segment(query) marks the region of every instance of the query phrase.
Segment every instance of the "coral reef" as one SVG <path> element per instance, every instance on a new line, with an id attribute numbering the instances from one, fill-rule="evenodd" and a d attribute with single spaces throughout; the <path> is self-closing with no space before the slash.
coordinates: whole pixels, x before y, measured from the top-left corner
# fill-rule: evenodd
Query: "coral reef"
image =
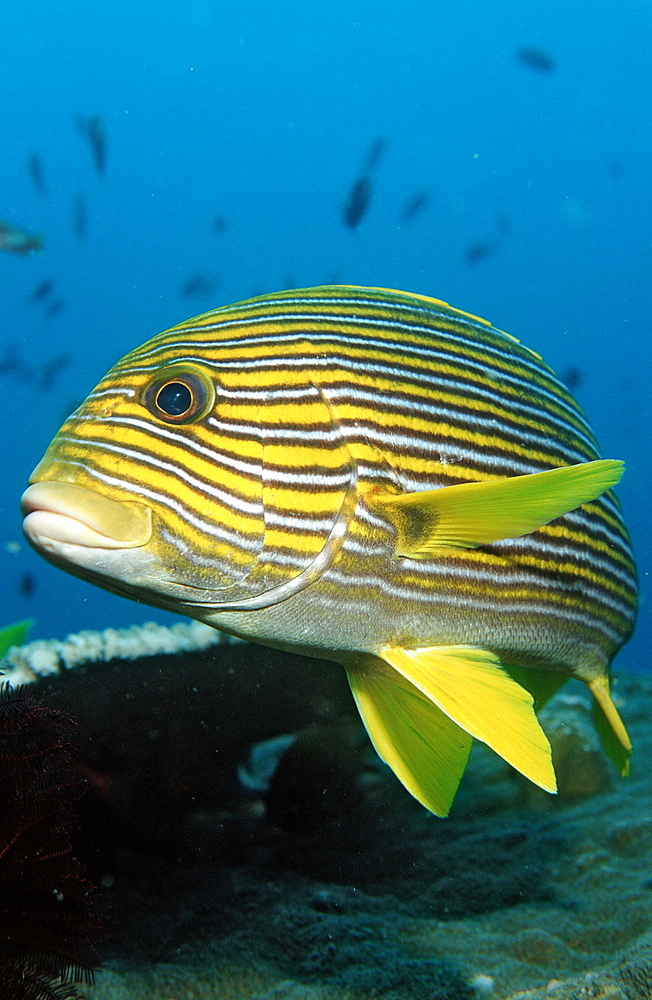
<path id="1" fill-rule="evenodd" d="M 242 643 L 228 643 L 202 649 L 81 664 L 37 680 L 35 690 L 47 703 L 78 718 L 76 745 L 90 790 L 80 807 L 78 851 L 103 889 L 101 906 L 108 933 L 96 985 L 86 992 L 90 1000 L 223 1000 L 392 1000 L 526 997 L 530 1000 L 650 1000 L 652 891 L 651 677 L 623 675 L 615 691 L 635 745 L 631 778 L 618 779 L 598 752 L 580 686 L 559 693 L 542 715 L 559 771 L 560 795 L 541 796 L 485 747 L 477 745 L 449 820 L 437 820 L 417 805 L 373 754 L 360 729 L 344 674 L 337 666 Z M 264 781 L 252 779 L 251 750 L 268 742 Z"/>
<path id="2" fill-rule="evenodd" d="M 10 649 L 2 661 L 2 671 L 7 682 L 14 686 L 36 682 L 40 678 L 95 662 L 108 662 L 112 660 L 134 660 L 159 654 L 171 654 L 191 650 L 202 650 L 217 644 L 237 641 L 204 624 L 193 622 L 180 622 L 170 628 L 151 623 L 126 629 L 106 629 L 101 632 L 85 631 L 70 635 L 64 640 L 37 640 L 26 645 Z"/>
<path id="3" fill-rule="evenodd" d="M 21 688 L 13 689 L 4 684 L 0 690 L 0 883 L 0 1000 L 71 1000 L 79 996 L 75 982 L 91 980 L 96 957 L 94 947 L 100 936 L 99 924 L 89 904 L 90 887 L 73 852 L 71 839 L 74 822 L 72 803 L 83 795 L 83 783 L 70 750 L 71 720 L 62 712 L 43 705 Z"/>

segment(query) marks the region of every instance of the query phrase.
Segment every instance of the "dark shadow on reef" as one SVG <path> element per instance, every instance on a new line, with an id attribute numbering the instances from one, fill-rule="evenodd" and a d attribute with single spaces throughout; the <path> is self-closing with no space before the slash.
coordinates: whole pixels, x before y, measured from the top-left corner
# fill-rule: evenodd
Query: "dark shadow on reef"
<path id="1" fill-rule="evenodd" d="M 477 778 L 467 776 L 450 820 L 436 820 L 415 803 L 374 755 L 359 722 L 343 671 L 337 666 L 242 643 L 201 652 L 90 665 L 38 683 L 39 698 L 77 719 L 76 745 L 88 791 L 79 808 L 77 851 L 102 891 L 101 905 L 109 936 L 105 957 L 128 964 L 175 959 L 209 941 L 227 955 L 236 948 L 302 981 L 345 982 L 371 996 L 413 996 L 464 997 L 468 991 L 460 971 L 452 963 L 418 954 L 391 957 L 398 946 L 387 938 L 387 912 L 398 925 L 418 916 L 445 920 L 551 898 L 546 869 L 565 849 L 551 815 L 524 807 L 522 780 L 488 753 Z M 297 735 L 261 787 L 238 778 L 253 746 L 285 734 Z"/>

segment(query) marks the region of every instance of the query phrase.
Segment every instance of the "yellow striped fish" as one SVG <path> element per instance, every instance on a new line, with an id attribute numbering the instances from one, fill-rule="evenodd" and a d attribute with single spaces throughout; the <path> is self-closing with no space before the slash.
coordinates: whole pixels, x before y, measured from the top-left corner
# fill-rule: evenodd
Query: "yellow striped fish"
<path id="1" fill-rule="evenodd" d="M 49 561 L 116 593 L 196 618 L 243 638 L 343 663 L 363 719 L 376 749 L 412 794 L 432 812 L 446 816 L 466 765 L 473 737 L 485 742 L 529 779 L 552 793 L 557 789 L 549 745 L 534 712 L 570 675 L 586 682 L 594 696 L 594 717 L 606 751 L 625 774 L 631 745 L 609 692 L 609 661 L 632 633 L 637 581 L 628 538 L 612 488 L 621 478 L 622 462 L 599 459 L 595 440 L 580 408 L 538 355 L 487 322 L 431 298 L 382 289 L 330 286 L 264 296 L 206 313 L 156 336 L 118 362 L 63 426 L 32 475 L 23 499 L 25 533 Z"/>

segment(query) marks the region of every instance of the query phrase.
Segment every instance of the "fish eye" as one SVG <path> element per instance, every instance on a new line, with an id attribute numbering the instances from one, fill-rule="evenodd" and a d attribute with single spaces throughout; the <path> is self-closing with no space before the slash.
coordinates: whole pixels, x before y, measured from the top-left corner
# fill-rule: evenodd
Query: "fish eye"
<path id="1" fill-rule="evenodd" d="M 180 417 L 185 416 L 192 407 L 193 399 L 192 393 L 185 383 L 173 381 L 165 384 L 159 389 L 156 398 L 156 407 L 171 417 Z"/>
<path id="2" fill-rule="evenodd" d="M 180 365 L 173 365 L 159 371 L 149 383 L 143 394 L 143 402 L 151 414 L 167 423 L 185 424 L 201 419 L 212 407 L 215 397 L 215 389 L 211 378 L 202 369 Z"/>

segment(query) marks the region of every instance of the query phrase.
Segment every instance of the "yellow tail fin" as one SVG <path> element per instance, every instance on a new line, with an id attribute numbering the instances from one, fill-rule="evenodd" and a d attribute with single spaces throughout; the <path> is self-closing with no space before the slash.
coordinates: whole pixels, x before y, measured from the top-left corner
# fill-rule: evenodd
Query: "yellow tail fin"
<path id="1" fill-rule="evenodd" d="M 587 683 L 595 699 L 594 705 L 593 720 L 604 750 L 607 755 L 612 761 L 622 776 L 626 776 L 629 772 L 629 762 L 632 746 L 629 736 L 610 694 L 609 681 L 607 675 L 602 675 Z"/>

